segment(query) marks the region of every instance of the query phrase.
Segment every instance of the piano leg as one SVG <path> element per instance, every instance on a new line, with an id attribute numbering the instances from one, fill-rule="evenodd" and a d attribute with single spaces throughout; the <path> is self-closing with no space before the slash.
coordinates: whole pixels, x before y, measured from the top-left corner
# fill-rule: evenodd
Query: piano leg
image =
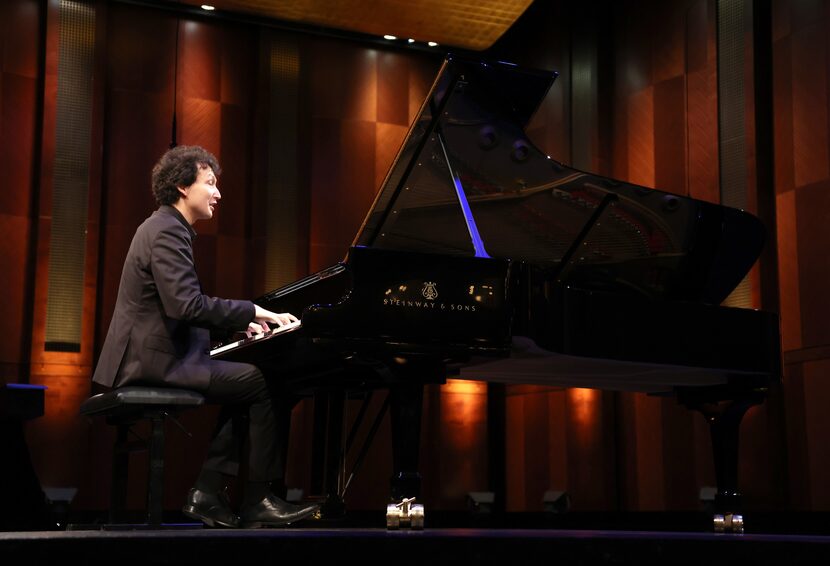
<path id="1" fill-rule="evenodd" d="M 762 391 L 754 391 L 736 398 L 724 399 L 705 393 L 688 391 L 678 397 L 679 401 L 687 407 L 701 412 L 709 424 L 717 484 L 717 491 L 714 503 L 713 527 L 718 532 L 731 532 L 742 533 L 744 529 L 740 493 L 738 489 L 739 434 L 741 419 L 750 408 L 763 402 L 766 393 Z"/>
<path id="2" fill-rule="evenodd" d="M 331 391 L 320 391 L 314 394 L 314 422 L 312 460 L 312 491 L 324 494 L 325 498 L 320 514 L 326 518 L 339 518 L 345 515 L 345 504 L 341 495 L 341 488 L 343 461 L 342 445 L 345 393 L 342 389 Z"/>
<path id="3" fill-rule="evenodd" d="M 419 472 L 419 462 L 421 415 L 423 396 L 423 383 L 411 382 L 393 386 L 390 390 L 390 413 L 393 444 L 393 473 L 390 483 L 390 500 L 398 503 L 405 498 L 421 498 L 421 476 Z"/>

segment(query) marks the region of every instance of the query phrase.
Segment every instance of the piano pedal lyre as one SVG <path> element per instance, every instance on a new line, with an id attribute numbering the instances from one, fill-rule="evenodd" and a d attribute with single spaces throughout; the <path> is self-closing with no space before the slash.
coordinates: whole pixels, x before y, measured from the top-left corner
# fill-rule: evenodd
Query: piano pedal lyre
<path id="1" fill-rule="evenodd" d="M 731 533 L 742 534 L 744 530 L 743 516 L 739 514 L 726 513 L 728 514 L 715 514 L 713 519 L 715 532 L 722 533 Z"/>
<path id="2" fill-rule="evenodd" d="M 403 498 L 400 503 L 391 503 L 387 505 L 386 521 L 388 530 L 396 530 L 402 527 L 404 528 L 409 527 L 414 530 L 421 530 L 424 526 L 424 506 L 421 504 L 413 504 L 415 497 L 410 498 Z"/>

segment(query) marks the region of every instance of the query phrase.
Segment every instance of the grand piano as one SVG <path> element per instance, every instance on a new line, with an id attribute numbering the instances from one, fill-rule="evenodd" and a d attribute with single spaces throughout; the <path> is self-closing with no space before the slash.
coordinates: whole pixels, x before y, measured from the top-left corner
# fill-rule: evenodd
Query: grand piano
<path id="1" fill-rule="evenodd" d="M 766 236 L 762 222 L 747 212 L 623 182 L 573 169 L 546 155 L 528 139 L 524 128 L 556 78 L 556 73 L 450 56 L 445 60 L 344 260 L 254 300 L 268 310 L 297 313 L 302 323 L 291 330 L 226 344 L 214 357 L 275 366 L 294 388 L 328 392 L 387 388 L 393 436 L 392 502 L 419 495 L 418 450 L 423 386 L 452 376 L 495 383 L 539 384 L 675 395 L 681 404 L 702 412 L 710 425 L 717 482 L 714 523 L 717 530 L 743 530 L 737 479 L 738 429 L 744 412 L 763 401 L 771 384 L 781 378 L 779 323 L 776 313 L 721 305 L 758 259 Z"/>

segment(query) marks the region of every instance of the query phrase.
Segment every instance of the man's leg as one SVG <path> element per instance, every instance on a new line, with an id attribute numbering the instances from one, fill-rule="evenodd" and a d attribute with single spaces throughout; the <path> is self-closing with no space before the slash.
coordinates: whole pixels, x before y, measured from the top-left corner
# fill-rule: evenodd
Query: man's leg
<path id="1" fill-rule="evenodd" d="M 210 361 L 211 381 L 204 395 L 208 403 L 222 405 L 205 462 L 183 509 L 186 515 L 201 520 L 210 526 L 238 526 L 238 518 L 231 509 L 229 500 L 224 489 L 231 478 L 238 474 L 240 453 L 244 444 L 247 432 L 250 439 L 249 475 L 257 480 L 254 489 L 246 489 L 246 492 L 256 492 L 260 499 L 267 493 L 268 479 L 275 474 L 277 432 L 270 393 L 261 372 L 254 365 L 219 361 Z M 246 419 L 248 427 L 239 426 Z"/>
<path id="2" fill-rule="evenodd" d="M 230 476 L 236 476 L 239 468 L 239 457 L 246 433 L 234 425 L 234 416 L 245 410 L 248 414 L 248 437 L 250 445 L 248 478 L 254 481 L 269 481 L 278 475 L 278 463 L 277 445 L 278 431 L 272 398 L 264 377 L 257 367 L 249 364 L 217 361 L 211 361 L 211 384 L 204 394 L 207 403 L 223 405 L 203 469 Z"/>
<path id="3" fill-rule="evenodd" d="M 248 476 L 242 507 L 242 526 L 250 527 L 280 525 L 298 521 L 313 515 L 317 511 L 318 505 L 291 505 L 275 496 L 271 491 L 270 482 L 284 478 L 285 452 L 287 445 L 287 427 L 280 426 L 287 424 L 292 404 L 286 400 L 274 399 L 273 393 L 259 369 L 252 365 L 232 362 L 211 361 L 211 383 L 205 394 L 207 402 L 227 405 L 248 407 Z M 232 419 L 227 418 L 218 424 L 200 479 L 221 474 L 232 475 L 238 471 L 238 449 L 245 439 L 238 432 L 233 430 Z"/>

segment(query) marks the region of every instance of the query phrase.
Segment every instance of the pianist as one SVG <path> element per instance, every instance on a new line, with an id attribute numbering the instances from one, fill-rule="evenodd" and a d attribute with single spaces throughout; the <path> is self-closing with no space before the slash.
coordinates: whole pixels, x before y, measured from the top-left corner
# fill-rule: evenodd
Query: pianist
<path id="1" fill-rule="evenodd" d="M 188 388 L 201 392 L 208 402 L 223 405 L 202 469 L 184 505 L 183 513 L 210 526 L 241 527 L 275 526 L 293 523 L 315 514 L 317 505 L 291 505 L 271 493 L 270 482 L 282 475 L 280 454 L 275 439 L 279 438 L 273 400 L 261 371 L 254 365 L 209 359 L 210 329 L 257 333 L 295 321 L 294 315 L 273 313 L 249 301 L 216 298 L 204 295 L 194 266 L 192 241 L 196 234 L 192 224 L 212 217 L 221 197 L 216 178 L 221 171 L 215 157 L 199 146 L 180 146 L 166 152 L 152 170 L 152 190 L 159 208 L 138 227 L 125 259 L 114 312 L 92 381 L 108 387 L 142 384 Z M 248 437 L 248 477 L 239 514 L 234 513 L 224 488 L 238 472 L 240 448 Z M 247 409 L 248 419 L 231 418 L 240 408 Z M 247 430 L 234 430 L 242 423 L 247 423 Z"/>

